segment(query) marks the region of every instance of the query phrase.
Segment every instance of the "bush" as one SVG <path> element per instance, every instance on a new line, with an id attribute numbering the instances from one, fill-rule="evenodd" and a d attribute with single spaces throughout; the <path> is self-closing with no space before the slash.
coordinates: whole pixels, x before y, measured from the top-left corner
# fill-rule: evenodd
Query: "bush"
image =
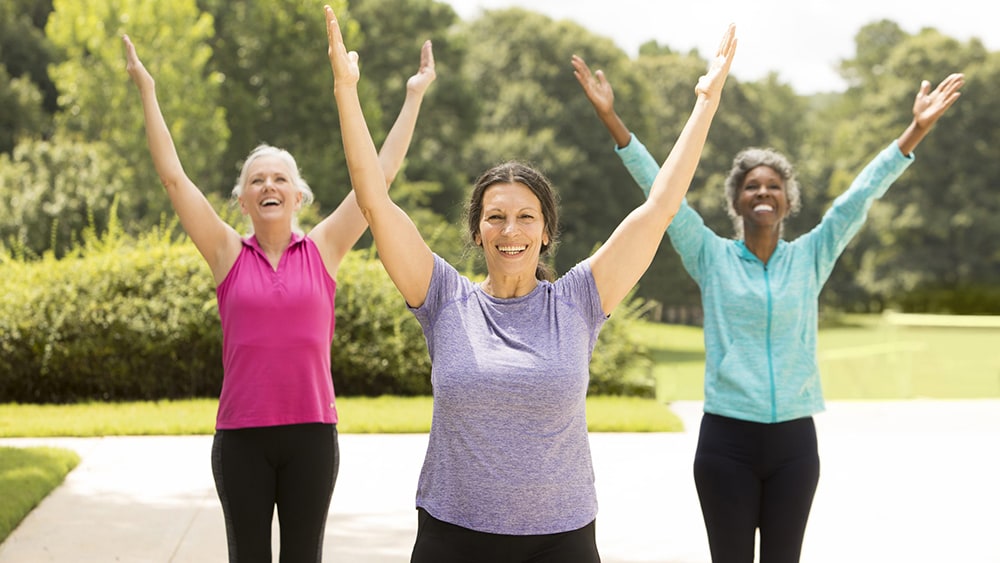
<path id="1" fill-rule="evenodd" d="M 158 229 L 137 241 L 129 240 L 113 226 L 101 241 L 89 236 L 85 244 L 59 261 L 49 252 L 42 259 L 30 262 L 7 255 L 2 267 L 8 281 L 0 301 L 0 393 L 8 401 L 39 403 L 65 403 L 90 399 L 125 400 L 195 397 L 218 394 L 221 378 L 221 334 L 209 269 L 192 244 L 171 239 L 168 229 Z"/>
<path id="2" fill-rule="evenodd" d="M 173 235 L 176 225 L 162 226 L 137 239 L 126 236 L 113 221 L 103 238 L 86 231 L 83 243 L 59 260 L 51 251 L 34 261 L 0 247 L 0 267 L 6 283 L 0 299 L 0 394 L 5 401 L 27 403 L 67 403 L 91 400 L 118 401 L 217 397 L 222 381 L 222 337 L 212 277 L 205 262 L 187 237 Z M 330 367 L 338 395 L 430 395 L 430 364 L 423 333 L 371 249 L 350 252 L 339 269 L 336 302 L 337 323 Z M 643 360 L 643 353 L 630 336 L 629 324 L 638 318 L 639 301 L 625 301 L 603 330 L 591 367 L 591 394 L 652 394 L 650 382 L 627 382 L 622 376 L 634 362 Z"/>

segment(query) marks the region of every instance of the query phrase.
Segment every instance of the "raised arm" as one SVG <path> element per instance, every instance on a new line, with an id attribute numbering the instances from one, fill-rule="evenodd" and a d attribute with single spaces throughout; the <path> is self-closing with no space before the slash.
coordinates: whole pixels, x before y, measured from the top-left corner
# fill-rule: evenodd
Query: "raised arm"
<path id="1" fill-rule="evenodd" d="M 897 140 L 900 151 L 905 155 L 909 155 L 930 131 L 934 124 L 944 113 L 962 94 L 958 91 L 964 84 L 964 74 L 955 73 L 950 75 L 931 92 L 929 81 L 923 81 L 914 101 L 913 112 L 914 118 L 910 124 Z"/>
<path id="2" fill-rule="evenodd" d="M 606 127 L 619 148 L 627 147 L 631 139 L 631 133 L 615 110 L 613 89 L 601 69 L 592 74 L 590 68 L 581 57 L 573 54 L 571 62 L 574 68 L 574 74 L 592 105 L 601 121 Z"/>
<path id="3" fill-rule="evenodd" d="M 428 39 L 422 46 L 420 65 L 418 72 L 408 79 L 405 99 L 402 107 L 379 152 L 379 159 L 386 186 L 391 185 L 402 165 L 410 144 L 424 94 L 436 77 L 432 46 Z M 332 213 L 321 221 L 309 234 L 316 243 L 324 259 L 324 263 L 331 276 L 335 277 L 342 259 L 356 243 L 368 225 L 357 204 L 356 194 L 352 190 Z"/>
<path id="4" fill-rule="evenodd" d="M 242 244 L 238 233 L 220 218 L 199 188 L 188 178 L 181 163 L 156 97 L 154 80 L 137 55 L 135 47 L 128 36 L 124 34 L 123 39 L 126 51 L 126 71 L 139 90 L 143 108 L 147 141 L 155 168 L 185 231 L 208 263 L 216 283 L 222 281 L 237 258 Z"/>
<path id="5" fill-rule="evenodd" d="M 736 49 L 735 26 L 730 25 L 725 34 L 706 74 L 699 79 L 695 89 L 697 97 L 694 109 L 670 153 L 657 174 L 647 200 L 627 216 L 607 241 L 591 258 L 591 266 L 604 311 L 609 314 L 627 294 L 649 266 L 668 226 L 678 210 L 692 180 L 712 121 L 720 103 L 721 92 L 729 72 Z"/>
<path id="6" fill-rule="evenodd" d="M 408 304 L 415 307 L 422 305 L 429 287 L 433 266 L 433 255 L 409 217 L 389 199 L 385 176 L 365 120 L 358 95 L 357 86 L 360 75 L 357 52 L 347 52 L 336 16 L 330 6 L 325 6 L 329 47 L 328 51 L 334 78 L 334 92 L 341 124 L 345 155 L 358 205 L 371 228 L 383 265 Z"/>

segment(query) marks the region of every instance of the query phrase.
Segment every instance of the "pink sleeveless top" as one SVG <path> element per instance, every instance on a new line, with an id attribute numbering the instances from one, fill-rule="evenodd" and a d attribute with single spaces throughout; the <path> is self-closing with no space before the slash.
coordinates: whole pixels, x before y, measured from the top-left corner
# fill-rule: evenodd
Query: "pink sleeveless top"
<path id="1" fill-rule="evenodd" d="M 215 429 L 232 429 L 306 423 L 336 423 L 338 419 L 330 367 L 330 351 L 335 328 L 334 303 L 336 284 L 327 271 L 315 243 L 307 237 L 294 234 L 275 271 L 253 235 L 243 241 L 243 248 L 233 267 L 216 291 L 223 336 L 223 382 Z"/>

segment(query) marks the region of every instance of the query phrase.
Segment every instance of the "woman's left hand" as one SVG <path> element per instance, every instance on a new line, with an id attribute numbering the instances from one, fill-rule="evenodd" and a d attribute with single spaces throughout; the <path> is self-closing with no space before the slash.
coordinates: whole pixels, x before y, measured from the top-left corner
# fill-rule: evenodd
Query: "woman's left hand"
<path id="1" fill-rule="evenodd" d="M 931 92 L 930 87 L 930 82 L 924 79 L 914 101 L 913 110 L 914 120 L 917 125 L 928 130 L 960 96 L 959 90 L 964 84 L 964 75 L 960 73 L 953 73 L 944 80 Z"/>

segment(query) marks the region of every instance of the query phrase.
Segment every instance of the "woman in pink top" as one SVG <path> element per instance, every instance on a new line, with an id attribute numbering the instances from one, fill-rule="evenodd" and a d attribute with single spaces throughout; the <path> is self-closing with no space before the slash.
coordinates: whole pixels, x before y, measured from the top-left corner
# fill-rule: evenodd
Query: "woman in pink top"
<path id="1" fill-rule="evenodd" d="M 245 238 L 220 218 L 201 191 L 185 174 L 157 100 L 154 80 L 141 62 L 130 39 L 124 35 L 128 73 L 140 92 L 149 147 L 154 164 L 184 229 L 208 264 L 216 283 L 223 334 L 223 382 L 212 452 L 212 467 L 226 523 L 230 561 L 271 561 L 271 519 L 276 505 L 281 525 L 281 561 L 321 561 L 326 518 L 339 466 L 336 407 L 330 369 L 330 348 L 333 338 L 335 279 L 340 262 L 368 226 L 351 191 L 337 208 L 305 235 L 296 232 L 295 219 L 298 210 L 313 199 L 311 190 L 300 175 L 294 159 L 286 151 L 266 145 L 258 146 L 247 158 L 233 192 L 243 214 L 249 218 L 253 234 Z M 408 80 L 404 105 L 378 156 L 387 187 L 398 171 L 409 146 L 423 95 L 436 76 L 430 41 L 422 47 L 420 70 Z"/>

